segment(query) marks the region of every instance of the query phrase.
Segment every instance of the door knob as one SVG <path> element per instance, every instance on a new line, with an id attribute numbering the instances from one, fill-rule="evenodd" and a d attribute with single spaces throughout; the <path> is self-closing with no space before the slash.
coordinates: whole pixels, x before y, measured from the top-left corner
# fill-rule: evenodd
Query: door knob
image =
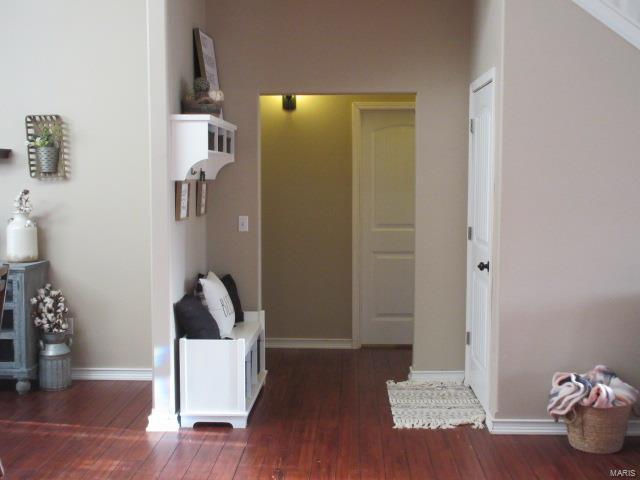
<path id="1" fill-rule="evenodd" d="M 487 261 L 486 263 L 480 262 L 477 266 L 477 267 L 480 271 L 484 271 L 486 268 L 487 272 L 488 272 L 490 268 L 490 262 Z"/>

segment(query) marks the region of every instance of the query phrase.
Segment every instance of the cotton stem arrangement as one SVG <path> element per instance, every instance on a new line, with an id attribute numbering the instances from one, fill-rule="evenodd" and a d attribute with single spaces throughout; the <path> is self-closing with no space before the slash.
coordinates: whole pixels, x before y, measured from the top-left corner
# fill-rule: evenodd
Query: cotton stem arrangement
<path id="1" fill-rule="evenodd" d="M 69 328 L 68 317 L 68 308 L 66 304 L 66 300 L 61 290 L 56 290 L 52 288 L 51 284 L 46 284 L 44 288 L 39 289 L 36 296 L 31 299 L 33 320 L 36 327 L 42 328 L 44 332 L 51 333 L 62 333 L 67 332 Z"/>

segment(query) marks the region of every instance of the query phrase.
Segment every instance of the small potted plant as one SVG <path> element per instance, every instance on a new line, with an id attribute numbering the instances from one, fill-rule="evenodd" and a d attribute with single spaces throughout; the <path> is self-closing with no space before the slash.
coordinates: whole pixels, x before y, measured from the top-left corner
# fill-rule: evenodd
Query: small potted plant
<path id="1" fill-rule="evenodd" d="M 32 141 L 28 141 L 27 145 L 35 148 L 38 161 L 41 173 L 56 173 L 58 170 L 59 157 L 62 138 L 62 130 L 60 125 L 43 125 L 36 128 L 36 138 Z"/>
<path id="2" fill-rule="evenodd" d="M 33 320 L 36 327 L 41 328 L 43 333 L 43 338 L 40 342 L 39 381 L 40 388 L 44 390 L 60 390 L 68 388 L 71 384 L 71 353 L 70 346 L 68 308 L 62 291 L 53 289 L 51 284 L 46 284 L 43 288 L 39 289 L 36 296 L 31 299 Z"/>
<path id="3" fill-rule="evenodd" d="M 224 98 L 224 93 L 220 90 L 212 89 L 208 80 L 203 77 L 199 77 L 194 80 L 193 89 L 188 89 L 182 100 L 182 113 L 189 113 L 208 114 L 215 115 L 220 115 Z"/>

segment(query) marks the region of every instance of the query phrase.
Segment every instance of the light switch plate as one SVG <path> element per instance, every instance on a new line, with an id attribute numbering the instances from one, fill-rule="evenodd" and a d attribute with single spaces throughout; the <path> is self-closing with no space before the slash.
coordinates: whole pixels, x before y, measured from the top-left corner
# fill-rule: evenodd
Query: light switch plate
<path id="1" fill-rule="evenodd" d="M 249 217 L 247 216 L 239 216 L 239 219 L 238 228 L 240 232 L 248 232 L 249 230 Z"/>

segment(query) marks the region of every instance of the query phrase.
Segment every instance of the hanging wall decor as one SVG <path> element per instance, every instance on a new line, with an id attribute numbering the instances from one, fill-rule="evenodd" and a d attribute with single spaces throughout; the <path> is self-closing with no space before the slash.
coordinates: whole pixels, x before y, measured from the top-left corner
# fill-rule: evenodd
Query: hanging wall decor
<path id="1" fill-rule="evenodd" d="M 66 133 L 66 126 L 59 115 L 27 115 L 25 119 L 29 173 L 32 178 L 67 178 L 70 172 L 69 155 L 69 148 Z"/>
<path id="2" fill-rule="evenodd" d="M 190 182 L 184 181 L 176 181 L 175 184 L 175 217 L 176 221 L 184 220 L 189 217 L 190 197 Z"/>
<path id="3" fill-rule="evenodd" d="M 207 193 L 207 181 L 198 181 L 196 185 L 196 216 L 202 216 L 206 215 Z"/>

